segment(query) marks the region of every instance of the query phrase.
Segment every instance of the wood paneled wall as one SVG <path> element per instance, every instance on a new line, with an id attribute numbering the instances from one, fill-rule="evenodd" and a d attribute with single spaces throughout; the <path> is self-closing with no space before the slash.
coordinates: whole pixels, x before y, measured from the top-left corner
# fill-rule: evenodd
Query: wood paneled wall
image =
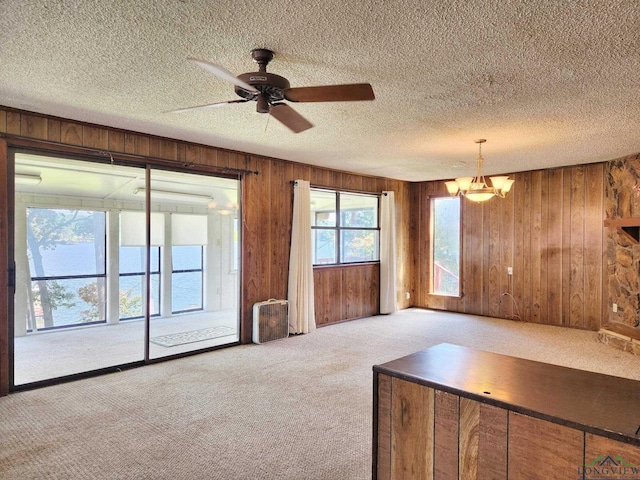
<path id="1" fill-rule="evenodd" d="M 211 147 L 26 112 L 0 108 L 0 134 L 5 134 L 8 145 L 18 144 L 46 150 L 63 152 L 77 147 L 97 149 L 95 155 L 104 157 L 104 153 L 135 155 L 126 159 L 134 163 L 160 165 L 163 161 L 174 162 L 177 168 L 187 165 L 192 172 L 214 168 L 243 169 L 259 173 L 245 175 L 243 181 L 243 245 L 241 342 L 250 342 L 252 333 L 252 306 L 256 302 L 272 298 L 287 298 L 289 251 L 293 190 L 292 181 L 297 179 L 308 180 L 315 186 L 378 193 L 384 190 L 395 190 L 396 206 L 398 258 L 398 304 L 400 308 L 409 307 L 411 300 L 405 299 L 405 292 L 410 290 L 412 272 L 409 257 L 409 183 L 400 181 L 358 175 L 286 161 L 224 150 Z M 317 323 L 321 325 L 379 313 L 379 269 L 377 264 L 318 270 L 314 273 Z M 7 314 L 0 319 L 0 383 L 7 384 L 3 375 L 7 372 Z M 7 224 L 0 221 L 0 242 L 8 238 Z M 6 179 L 6 158 L 0 157 L 2 177 Z M 7 215 L 7 205 L 0 203 L 0 220 Z M 0 300 L 3 313 L 7 310 L 8 300 L 4 294 Z M 7 155 L 4 147 L 0 155 Z"/>
<path id="2" fill-rule="evenodd" d="M 604 202 L 604 163 L 517 173 L 514 186 L 508 197 L 478 204 L 462 199 L 462 243 L 463 295 L 459 298 L 430 295 L 429 290 L 429 212 L 429 197 L 446 195 L 443 182 L 412 183 L 410 202 L 415 213 L 410 226 L 413 243 L 412 267 L 416 273 L 414 290 L 415 306 L 506 318 L 517 315 L 524 321 L 594 330 L 599 328 L 607 300 L 602 294 L 606 270 L 604 260 L 603 208 Z M 513 267 L 513 276 L 506 274 L 509 266 Z"/>
<path id="3" fill-rule="evenodd" d="M 398 256 L 397 268 L 398 276 L 398 306 L 406 309 L 412 301 L 405 298 L 405 292 L 409 290 L 412 272 L 409 260 L 409 184 L 405 182 L 334 171 L 301 164 L 251 157 L 248 168 L 260 171 L 260 175 L 249 175 L 244 182 L 244 238 L 243 287 L 246 321 L 250 322 L 250 306 L 255 302 L 271 298 L 286 298 L 293 191 L 292 181 L 298 179 L 310 181 L 312 185 L 338 189 L 372 192 L 391 190 L 395 191 Z M 339 267 L 321 267 L 314 270 L 316 324 L 321 325 L 377 314 L 379 310 L 379 266 L 375 264 Z"/>

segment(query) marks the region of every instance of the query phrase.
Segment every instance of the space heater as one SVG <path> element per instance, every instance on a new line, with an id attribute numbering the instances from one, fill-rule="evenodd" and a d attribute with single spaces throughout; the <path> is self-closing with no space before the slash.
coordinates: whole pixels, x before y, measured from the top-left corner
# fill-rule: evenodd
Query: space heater
<path id="1" fill-rule="evenodd" d="M 279 339 L 285 338 L 289 336 L 288 314 L 288 304 L 287 300 L 282 300 L 270 299 L 266 301 L 255 303 L 253 307 L 253 333 L 252 338 L 253 342 L 259 344 Z"/>

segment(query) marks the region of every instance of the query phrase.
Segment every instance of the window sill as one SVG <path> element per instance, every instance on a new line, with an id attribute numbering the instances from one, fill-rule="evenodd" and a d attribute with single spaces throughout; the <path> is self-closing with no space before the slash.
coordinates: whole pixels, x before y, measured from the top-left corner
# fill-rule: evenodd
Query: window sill
<path id="1" fill-rule="evenodd" d="M 451 295 L 440 293 L 428 293 L 427 295 L 430 297 L 444 298 L 461 299 L 463 298 L 463 294 L 461 293 L 457 295 Z"/>

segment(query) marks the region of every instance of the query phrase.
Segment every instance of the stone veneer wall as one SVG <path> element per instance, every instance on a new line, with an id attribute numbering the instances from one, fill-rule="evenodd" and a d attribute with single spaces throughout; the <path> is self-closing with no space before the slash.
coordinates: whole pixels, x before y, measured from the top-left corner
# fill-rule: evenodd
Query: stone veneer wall
<path id="1" fill-rule="evenodd" d="M 598 340 L 601 342 L 614 348 L 640 356 L 640 340 L 633 339 L 630 337 L 613 332 L 602 328 L 598 333 Z"/>
<path id="2" fill-rule="evenodd" d="M 638 345 L 633 344 L 632 340 L 640 340 L 640 257 L 640 244 L 630 235 L 618 228 L 610 227 L 605 229 L 607 241 L 608 318 L 604 318 L 600 338 L 604 342 L 625 350 L 638 353 Z M 608 162 L 605 168 L 605 219 L 640 218 L 640 154 Z M 615 330 L 615 325 L 624 325 L 625 335 L 617 335 L 608 329 Z M 617 312 L 613 312 L 613 304 L 617 304 Z M 632 334 L 637 328 L 637 335 Z"/>

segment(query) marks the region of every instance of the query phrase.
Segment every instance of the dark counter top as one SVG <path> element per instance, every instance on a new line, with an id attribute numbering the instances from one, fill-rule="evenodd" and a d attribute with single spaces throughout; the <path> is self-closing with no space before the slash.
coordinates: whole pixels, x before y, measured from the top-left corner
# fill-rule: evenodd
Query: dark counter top
<path id="1" fill-rule="evenodd" d="M 640 445 L 640 382 L 633 380 L 559 366 L 487 352 L 450 344 L 440 344 L 423 351 L 373 367 L 374 371 L 528 415 L 629 443 Z"/>

